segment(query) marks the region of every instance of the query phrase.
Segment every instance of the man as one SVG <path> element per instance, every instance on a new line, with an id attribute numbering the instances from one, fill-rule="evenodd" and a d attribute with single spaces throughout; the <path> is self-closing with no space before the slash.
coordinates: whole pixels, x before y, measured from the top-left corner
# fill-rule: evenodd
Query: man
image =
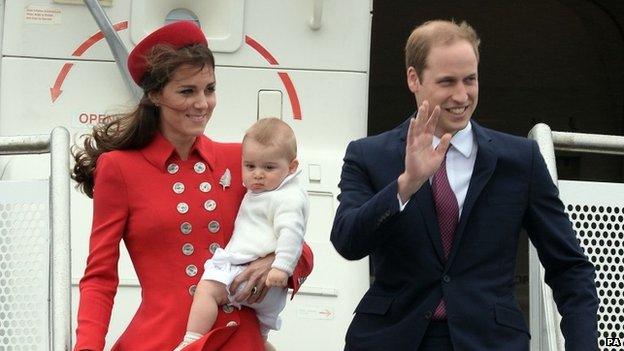
<path id="1" fill-rule="evenodd" d="M 409 37 L 406 47 L 407 83 L 418 104 L 418 114 L 393 130 L 353 142 L 347 148 L 340 184 L 340 200 L 331 235 L 336 250 L 347 259 L 357 260 L 369 255 L 374 267 L 375 281 L 358 306 L 346 337 L 346 351 L 378 350 L 528 350 L 530 336 L 513 291 L 518 234 L 525 227 L 546 271 L 545 280 L 554 291 L 554 297 L 562 317 L 561 328 L 566 341 L 566 350 L 597 350 L 597 296 L 594 284 L 595 269 L 584 256 L 535 142 L 487 129 L 470 120 L 478 101 L 478 36 L 468 24 L 432 20 L 416 28 Z"/>

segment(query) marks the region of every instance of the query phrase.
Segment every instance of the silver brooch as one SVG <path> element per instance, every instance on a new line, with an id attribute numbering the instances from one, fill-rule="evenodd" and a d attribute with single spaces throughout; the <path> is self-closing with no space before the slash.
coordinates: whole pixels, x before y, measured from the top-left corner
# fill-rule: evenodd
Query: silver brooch
<path id="1" fill-rule="evenodd" d="M 231 185 L 231 173 L 229 169 L 227 167 L 224 173 L 221 177 L 219 181 L 219 184 L 222 185 L 222 186 L 224 190 Z"/>

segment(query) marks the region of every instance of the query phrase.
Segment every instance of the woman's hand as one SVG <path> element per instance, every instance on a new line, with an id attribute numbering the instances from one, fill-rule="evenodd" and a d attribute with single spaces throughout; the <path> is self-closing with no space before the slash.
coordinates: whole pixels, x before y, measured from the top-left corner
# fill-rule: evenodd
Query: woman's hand
<path id="1" fill-rule="evenodd" d="M 234 297 L 235 301 L 240 302 L 245 301 L 250 304 L 261 302 L 267 294 L 269 288 L 266 285 L 266 280 L 272 264 L 275 258 L 275 254 L 272 253 L 262 258 L 260 258 L 248 264 L 244 271 L 239 274 L 233 281 L 229 290 L 233 292 L 238 291 Z M 243 283 L 246 285 L 239 291 L 238 290 L 239 286 Z"/>

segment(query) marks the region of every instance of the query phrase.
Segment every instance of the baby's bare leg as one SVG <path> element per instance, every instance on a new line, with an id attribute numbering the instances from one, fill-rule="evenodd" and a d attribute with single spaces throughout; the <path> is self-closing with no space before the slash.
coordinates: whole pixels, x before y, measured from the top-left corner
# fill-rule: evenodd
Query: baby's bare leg
<path id="1" fill-rule="evenodd" d="M 187 331 L 201 334 L 205 334 L 210 331 L 214 324 L 218 313 L 218 307 L 228 302 L 226 286 L 219 282 L 208 280 L 201 280 L 198 284 L 194 295 L 187 325 Z"/>

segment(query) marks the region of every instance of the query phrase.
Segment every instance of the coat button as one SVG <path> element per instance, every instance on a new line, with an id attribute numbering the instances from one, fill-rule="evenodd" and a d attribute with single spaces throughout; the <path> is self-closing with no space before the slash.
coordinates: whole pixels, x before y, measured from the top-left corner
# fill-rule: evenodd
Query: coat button
<path id="1" fill-rule="evenodd" d="M 222 306 L 222 310 L 226 313 L 228 313 L 228 314 L 233 312 L 234 311 L 234 307 L 230 304 L 226 304 Z"/>
<path id="2" fill-rule="evenodd" d="M 194 168 L 195 172 L 199 174 L 204 173 L 206 169 L 206 165 L 202 162 L 197 162 L 196 164 L 195 162 Z"/>
<path id="3" fill-rule="evenodd" d="M 238 323 L 235 321 L 230 321 L 225 325 L 228 327 L 234 327 L 238 326 Z"/>
<path id="4" fill-rule="evenodd" d="M 192 225 L 188 222 L 184 222 L 180 225 L 180 229 L 181 233 L 187 235 L 191 233 L 192 229 Z"/>
<path id="5" fill-rule="evenodd" d="M 175 184 L 174 182 L 173 189 L 174 193 L 179 194 L 183 193 L 185 189 L 185 188 L 184 184 L 180 182 L 176 182 Z"/>
<path id="6" fill-rule="evenodd" d="M 184 214 L 188 212 L 189 208 L 188 204 L 181 202 L 182 203 L 178 203 L 177 207 L 177 211 L 182 214 Z"/>
<path id="7" fill-rule="evenodd" d="M 214 220 L 212 221 L 210 221 L 208 225 L 208 228 L 211 233 L 216 233 L 219 231 L 220 227 L 220 225 L 218 221 Z"/>
<path id="8" fill-rule="evenodd" d="M 211 187 L 212 187 L 210 183 L 208 182 L 201 182 L 199 186 L 200 191 L 206 193 L 211 191 Z"/>
<path id="9" fill-rule="evenodd" d="M 425 319 L 430 319 L 432 316 L 432 312 L 430 311 L 426 311 L 424 315 Z"/>
<path id="10" fill-rule="evenodd" d="M 185 243 L 182 248 L 182 251 L 184 255 L 188 256 L 194 253 L 194 249 L 193 245 L 189 243 Z"/>
<path id="11" fill-rule="evenodd" d="M 193 296 L 196 290 L 197 285 L 196 287 L 196 285 L 191 285 L 188 290 L 189 294 L 192 296 Z"/>
<path id="12" fill-rule="evenodd" d="M 167 172 L 170 174 L 174 174 L 178 172 L 179 170 L 179 166 L 177 164 L 173 163 L 172 163 L 167 166 Z"/>
<path id="13" fill-rule="evenodd" d="M 443 282 L 448 283 L 452 280 L 451 279 L 450 276 L 446 275 L 445 274 L 442 278 Z"/>
<path id="14" fill-rule="evenodd" d="M 211 199 L 209 200 L 208 200 L 204 203 L 204 207 L 207 211 L 211 211 L 215 210 L 215 209 L 217 205 L 216 201 L 215 201 Z"/>
<path id="15" fill-rule="evenodd" d="M 219 247 L 220 249 L 220 245 L 217 243 L 212 243 L 211 245 L 210 243 L 209 249 L 212 254 L 214 254 Z"/>
<path id="16" fill-rule="evenodd" d="M 188 265 L 185 270 L 188 277 L 194 277 L 198 272 L 197 266 L 190 264 L 192 265 Z"/>

